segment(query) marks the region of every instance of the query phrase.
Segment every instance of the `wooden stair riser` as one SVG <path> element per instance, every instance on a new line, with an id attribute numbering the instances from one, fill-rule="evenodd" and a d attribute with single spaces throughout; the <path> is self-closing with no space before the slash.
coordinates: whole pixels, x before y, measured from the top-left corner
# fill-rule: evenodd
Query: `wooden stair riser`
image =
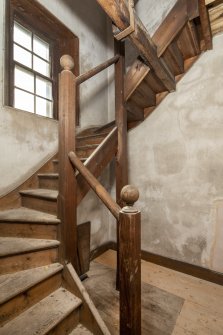
<path id="1" fill-rule="evenodd" d="M 55 177 L 39 176 L 38 175 L 39 181 L 39 187 L 45 189 L 58 190 L 59 186 L 59 176 Z"/>
<path id="2" fill-rule="evenodd" d="M 22 206 L 30 209 L 39 210 L 39 211 L 47 213 L 56 215 L 57 213 L 57 200 L 46 199 L 35 197 L 34 197 L 27 195 L 22 195 Z"/>
<path id="3" fill-rule="evenodd" d="M 58 262 L 58 247 L 57 247 L 49 249 L 30 252 L 26 253 L 2 257 L 0 259 L 0 274 L 4 274 L 11 273 L 28 269 L 42 266 Z"/>
<path id="4" fill-rule="evenodd" d="M 96 135 L 81 137 L 77 137 L 76 140 L 76 145 L 77 147 L 81 146 L 90 145 L 99 145 L 103 140 L 107 134 L 108 133 L 103 133 L 101 134 Z"/>
<path id="5" fill-rule="evenodd" d="M 58 273 L 43 281 L 32 287 L 3 304 L 0 308 L 0 324 L 1 326 L 9 321 L 44 298 L 56 290 L 61 286 L 62 282 L 62 278 L 61 273 Z"/>
<path id="6" fill-rule="evenodd" d="M 97 145 L 91 145 L 88 147 L 89 146 L 78 147 L 76 148 L 76 152 L 79 158 L 86 158 L 90 156 L 95 150 L 97 147 Z"/>
<path id="7" fill-rule="evenodd" d="M 58 225 L 53 224 L 23 223 L 12 223 L 6 222 L 4 223 L 0 223 L 0 236 L 3 237 L 19 237 L 30 238 L 49 239 L 53 239 L 53 240 L 57 239 L 57 231 Z"/>
<path id="8" fill-rule="evenodd" d="M 184 60 L 195 56 L 199 54 L 200 52 L 199 42 L 197 33 L 197 29 L 195 25 L 190 22 L 188 22 L 180 34 L 177 40 L 177 44 L 183 56 Z"/>
<path id="9" fill-rule="evenodd" d="M 172 43 L 166 50 L 163 55 L 163 58 L 172 72 L 173 72 L 175 76 L 183 73 L 184 71 L 184 59 L 182 54 L 178 47 L 176 42 L 172 42 Z"/>
<path id="10" fill-rule="evenodd" d="M 54 159 L 56 160 L 53 160 L 53 173 L 59 173 L 59 163 L 58 159 Z"/>
<path id="11" fill-rule="evenodd" d="M 63 320 L 53 329 L 49 332 L 48 331 L 47 335 L 57 335 L 68 334 L 77 326 L 80 321 L 80 308 L 82 307 L 79 307 L 71 313 Z"/>

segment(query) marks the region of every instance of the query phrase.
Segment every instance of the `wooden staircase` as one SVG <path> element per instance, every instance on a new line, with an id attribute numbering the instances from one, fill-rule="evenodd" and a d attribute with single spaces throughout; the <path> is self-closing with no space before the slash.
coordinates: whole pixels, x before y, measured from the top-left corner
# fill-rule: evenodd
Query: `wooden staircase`
<path id="1" fill-rule="evenodd" d="M 24 190 L 20 191 L 21 207 L 0 211 L 0 326 L 0 335 L 7 335 L 61 334 L 87 334 L 109 334 L 88 296 L 72 267 L 60 262 L 59 251 L 60 247 L 59 236 L 60 221 L 57 217 L 58 175 L 58 159 L 53 159 L 51 163 L 51 170 L 45 173 L 38 173 L 39 188 Z M 98 133 L 96 128 L 88 130 L 77 136 L 77 151 L 82 161 L 87 161 L 92 153 L 100 144 L 108 134 L 107 129 Z"/>
<path id="2" fill-rule="evenodd" d="M 156 45 L 157 53 L 159 59 L 173 75 L 176 83 L 180 80 L 198 58 L 202 52 L 212 48 L 212 42 L 205 40 L 205 34 L 201 31 L 204 23 L 204 18 L 199 16 L 199 7 L 197 1 L 190 1 L 178 0 L 175 5 L 152 37 L 152 42 Z M 169 93 L 164 84 L 160 79 L 154 69 L 146 64 L 139 56 L 127 72 L 125 80 L 125 99 L 128 112 L 128 128 L 134 127 L 144 120 Z M 211 34 L 209 25 L 208 33 Z"/>
<path id="3" fill-rule="evenodd" d="M 71 265 L 64 262 L 61 256 L 61 247 L 60 240 L 61 222 L 58 218 L 59 159 L 55 158 L 48 164 L 50 168 L 46 171 L 38 173 L 38 187 L 21 189 L 16 197 L 15 209 L 8 205 L 0 213 L 0 335 L 69 334 L 109 334 Z M 145 119 L 155 108 L 175 87 L 176 83 L 197 59 L 202 51 L 210 47 L 203 31 L 202 18 L 199 18 L 198 8 L 186 7 L 187 1 L 179 0 L 152 38 L 149 46 L 151 53 L 146 52 L 140 44 L 140 38 L 146 34 L 137 20 L 140 32 L 138 37 L 131 34 L 131 41 L 137 44 L 143 57 L 139 56 L 125 76 L 125 102 L 127 109 L 127 123 L 129 129 L 137 125 Z M 97 178 L 113 158 L 121 155 L 117 154 L 117 150 L 123 153 L 126 149 L 125 145 L 120 149 L 118 143 L 121 137 L 126 131 L 123 118 L 104 127 L 95 127 L 82 132 L 76 136 L 76 154 L 91 174 Z M 90 188 L 82 174 L 76 172 L 76 206 L 80 203 Z M 124 29 L 125 25 L 119 24 L 120 20 L 115 20 L 112 16 L 112 6 L 107 5 L 113 1 L 97 0 L 117 25 Z M 122 155 L 123 172 L 127 165 Z M 116 56 L 116 60 L 111 60 L 110 65 L 118 61 L 121 57 Z M 76 80 L 83 81 L 83 76 L 79 76 Z M 75 123 L 71 122 L 71 131 Z M 117 165 L 121 166 L 120 159 Z M 154 59 L 149 59 L 152 54 Z M 117 6 L 117 12 L 121 11 Z"/>

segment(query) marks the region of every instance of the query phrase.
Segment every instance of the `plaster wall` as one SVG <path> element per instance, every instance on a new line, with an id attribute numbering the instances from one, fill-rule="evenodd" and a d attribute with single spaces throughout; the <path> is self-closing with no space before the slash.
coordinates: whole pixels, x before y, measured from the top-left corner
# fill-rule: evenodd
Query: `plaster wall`
<path id="1" fill-rule="evenodd" d="M 135 9 L 139 17 L 146 28 L 151 37 L 153 35 L 177 1 L 178 0 L 139 0 L 135 5 Z M 127 61 L 126 59 L 127 67 L 130 67 L 137 57 L 138 53 L 136 49 L 132 46 L 127 39 L 126 47 Z"/>
<path id="2" fill-rule="evenodd" d="M 128 150 L 129 150 L 130 183 L 134 184 L 140 189 L 140 199 L 136 205 L 142 212 L 142 249 L 152 252 L 223 272 L 222 246 L 223 226 L 223 188 L 222 177 L 223 163 L 222 159 L 223 141 L 223 97 L 221 89 L 223 85 L 223 68 L 222 64 L 223 54 L 223 35 L 214 37 L 214 50 L 204 53 L 191 69 L 179 83 L 176 92 L 170 94 L 141 125 L 134 129 L 129 134 Z"/>
<path id="3" fill-rule="evenodd" d="M 58 145 L 57 141 L 58 133 L 58 128 L 57 121 L 32 114 L 4 106 L 4 102 L 3 98 L 4 92 L 4 56 L 5 40 L 4 36 L 5 14 L 5 0 L 0 1 L 0 46 L 2 50 L 0 58 L 0 154 L 1 157 L 0 164 L 1 179 L 0 182 L 0 196 L 6 194 L 24 181 L 43 165 L 45 162 L 57 152 Z M 44 6 L 58 18 L 67 25 L 70 30 L 80 38 L 80 72 L 83 73 L 107 59 L 107 18 L 95 1 L 87 0 L 79 1 L 65 0 L 38 0 Z M 108 91 L 107 86 L 108 74 L 106 70 L 104 72 L 88 82 L 81 87 L 81 127 L 83 128 L 91 125 L 102 124 L 106 123 L 108 119 Z"/>
<path id="4" fill-rule="evenodd" d="M 155 0 L 157 1 L 151 0 L 141 0 L 139 1 L 138 1 L 135 8 L 140 18 L 147 29 L 147 30 L 151 36 L 153 35 L 168 13 L 170 11 L 177 1 L 178 0 Z"/>

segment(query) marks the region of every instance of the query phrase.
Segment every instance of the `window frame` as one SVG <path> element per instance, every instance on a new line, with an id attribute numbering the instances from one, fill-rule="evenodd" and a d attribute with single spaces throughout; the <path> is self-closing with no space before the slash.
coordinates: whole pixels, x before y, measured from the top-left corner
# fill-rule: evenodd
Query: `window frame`
<path id="1" fill-rule="evenodd" d="M 51 77 L 47 79 L 52 81 L 53 116 L 53 119 L 58 119 L 58 76 L 61 70 L 60 67 L 60 57 L 64 54 L 70 54 L 74 59 L 75 66 L 73 72 L 77 77 L 79 74 L 79 38 L 74 34 L 44 7 L 35 1 L 23 0 L 7 0 L 6 7 L 6 24 L 5 35 L 6 39 L 5 66 L 5 104 L 9 106 L 13 107 L 14 95 L 14 64 L 16 64 L 13 58 L 13 38 L 14 20 L 37 36 L 49 43 L 51 56 Z M 78 91 L 77 108 L 77 113 L 76 117 L 77 121 L 77 125 L 79 125 L 79 93 Z M 24 65 L 17 63 L 21 68 Z M 25 69 L 29 69 L 24 66 Z"/>
<path id="2" fill-rule="evenodd" d="M 10 102 L 13 106 L 14 102 L 14 96 L 15 98 L 14 89 L 16 88 L 22 91 L 34 95 L 34 114 L 39 115 L 42 114 L 37 113 L 36 104 L 36 98 L 43 98 L 36 93 L 36 78 L 38 77 L 51 83 L 52 85 L 52 99 L 44 98 L 45 101 L 49 101 L 53 103 L 53 119 L 58 106 L 54 103 L 56 91 L 56 87 L 57 83 L 53 78 L 53 74 L 55 70 L 52 63 L 53 59 L 54 51 L 54 41 L 47 38 L 41 34 L 35 29 L 29 26 L 21 20 L 14 18 L 13 23 L 12 32 L 14 29 L 14 24 L 15 22 L 20 25 L 24 28 L 28 30 L 32 35 L 31 40 L 32 38 L 32 49 L 31 51 L 27 49 L 23 46 L 19 44 L 14 40 L 13 36 L 11 36 L 12 46 L 12 52 L 13 54 L 14 45 L 18 46 L 24 50 L 30 52 L 32 59 L 32 68 L 29 67 L 15 60 L 12 56 L 10 60 L 11 61 L 11 65 L 13 72 L 12 80 L 11 84 L 13 89 L 11 89 L 12 94 Z M 32 93 L 26 90 L 15 85 L 15 67 L 24 69 L 23 70 L 33 74 L 34 78 L 34 92 Z M 38 37 L 49 45 L 49 61 L 45 60 L 34 52 L 33 47 L 34 36 Z M 50 71 L 49 76 L 44 75 L 39 72 L 33 68 L 33 57 L 36 56 L 42 60 L 46 61 L 50 66 Z"/>

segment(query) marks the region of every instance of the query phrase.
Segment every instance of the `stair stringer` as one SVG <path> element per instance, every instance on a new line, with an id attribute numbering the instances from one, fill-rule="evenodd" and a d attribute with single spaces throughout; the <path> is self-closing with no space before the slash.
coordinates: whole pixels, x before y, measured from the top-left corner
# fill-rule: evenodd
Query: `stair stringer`
<path id="1" fill-rule="evenodd" d="M 80 299 L 82 300 L 82 308 L 80 318 L 80 322 L 94 334 L 101 335 L 111 335 L 107 327 L 101 317 L 97 309 L 91 299 L 87 291 L 80 280 L 77 274 L 72 265 L 72 264 L 68 263 L 64 268 L 63 275 L 64 282 L 63 284 L 65 288 L 71 292 Z"/>

